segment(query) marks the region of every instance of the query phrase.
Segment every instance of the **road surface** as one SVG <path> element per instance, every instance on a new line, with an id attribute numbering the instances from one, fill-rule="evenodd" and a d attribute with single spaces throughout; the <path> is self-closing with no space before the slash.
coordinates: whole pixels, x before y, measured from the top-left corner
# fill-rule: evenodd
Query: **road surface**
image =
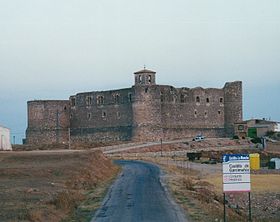
<path id="1" fill-rule="evenodd" d="M 155 165 L 138 161 L 127 161 L 121 160 L 116 162 L 123 166 L 123 171 L 112 186 L 104 200 L 100 209 L 96 213 L 92 221 L 99 222 L 174 222 L 182 222 L 187 220 L 180 207 L 176 204 L 174 202 L 160 181 L 160 169 Z"/>

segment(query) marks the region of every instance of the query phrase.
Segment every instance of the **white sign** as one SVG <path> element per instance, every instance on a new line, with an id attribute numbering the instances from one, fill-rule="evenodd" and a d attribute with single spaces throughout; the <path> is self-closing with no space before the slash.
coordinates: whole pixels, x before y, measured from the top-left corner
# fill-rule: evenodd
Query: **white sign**
<path id="1" fill-rule="evenodd" d="M 227 155 L 223 155 L 223 188 L 224 192 L 250 192 L 251 188 L 250 181 L 250 159 L 249 154 L 225 154 Z"/>

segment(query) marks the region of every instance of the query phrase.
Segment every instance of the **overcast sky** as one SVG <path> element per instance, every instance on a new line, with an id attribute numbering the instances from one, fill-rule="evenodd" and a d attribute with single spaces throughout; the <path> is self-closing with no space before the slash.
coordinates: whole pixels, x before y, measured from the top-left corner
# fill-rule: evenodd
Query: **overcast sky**
<path id="1" fill-rule="evenodd" d="M 244 119 L 255 117 L 280 121 L 280 0 L 170 0 L 79 0 L 0 0 L 0 124 L 8 126 L 19 143 L 26 127 L 26 101 L 36 99 L 68 99 L 69 95 L 79 92 L 130 87 L 133 83 L 133 73 L 144 66 L 157 72 L 157 83 L 172 85 L 178 87 L 223 87 L 225 82 L 237 80 L 243 81 Z"/>

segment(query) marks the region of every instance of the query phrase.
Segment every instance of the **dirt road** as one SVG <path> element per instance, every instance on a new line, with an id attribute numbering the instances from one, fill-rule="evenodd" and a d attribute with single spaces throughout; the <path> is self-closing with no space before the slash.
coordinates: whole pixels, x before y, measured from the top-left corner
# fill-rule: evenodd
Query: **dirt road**
<path id="1" fill-rule="evenodd" d="M 111 188 L 105 198 L 102 206 L 96 213 L 92 221 L 99 222 L 108 222 L 106 221 L 115 222 L 125 221 L 138 222 L 143 221 L 147 222 L 151 221 L 156 222 L 158 221 L 163 222 L 182 222 L 188 221 L 177 204 L 173 202 L 171 198 L 162 185 L 160 178 L 160 169 L 156 166 L 152 164 L 136 161 L 122 161 L 116 161 L 123 167 L 123 171 Z"/>

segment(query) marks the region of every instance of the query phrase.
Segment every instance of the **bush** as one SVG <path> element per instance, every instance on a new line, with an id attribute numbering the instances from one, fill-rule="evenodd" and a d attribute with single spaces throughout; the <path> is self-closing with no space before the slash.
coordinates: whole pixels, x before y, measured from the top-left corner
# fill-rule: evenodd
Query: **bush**
<path id="1" fill-rule="evenodd" d="M 251 142 L 255 144 L 260 143 L 261 143 L 261 138 L 257 137 L 252 139 L 251 138 Z"/>
<path id="2" fill-rule="evenodd" d="M 235 136 L 234 134 L 233 139 L 239 139 L 239 138 L 236 134 Z"/>
<path id="3" fill-rule="evenodd" d="M 275 132 L 271 131 L 268 131 L 266 134 L 266 136 L 271 137 L 275 135 Z"/>

